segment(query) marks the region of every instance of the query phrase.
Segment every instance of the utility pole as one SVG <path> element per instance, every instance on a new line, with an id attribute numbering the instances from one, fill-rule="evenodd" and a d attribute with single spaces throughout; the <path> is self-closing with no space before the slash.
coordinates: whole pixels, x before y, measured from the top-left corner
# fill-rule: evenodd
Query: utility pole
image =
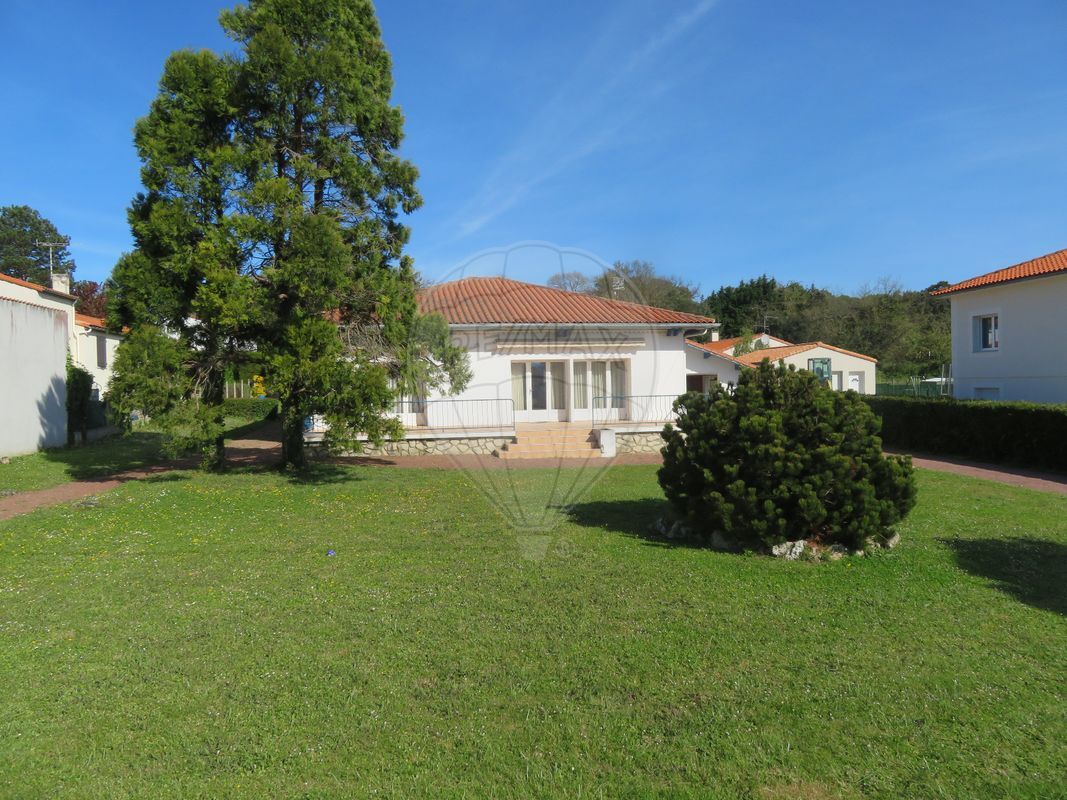
<path id="1" fill-rule="evenodd" d="M 67 246 L 70 240 L 58 242 L 43 242 L 38 240 L 34 243 L 39 247 L 47 247 L 49 250 L 49 271 L 50 277 L 53 273 L 53 259 L 54 249 Z"/>

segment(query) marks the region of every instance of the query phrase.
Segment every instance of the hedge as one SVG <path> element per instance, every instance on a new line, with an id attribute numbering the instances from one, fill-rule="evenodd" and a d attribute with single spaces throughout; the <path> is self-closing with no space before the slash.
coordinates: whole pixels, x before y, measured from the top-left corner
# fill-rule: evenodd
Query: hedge
<path id="1" fill-rule="evenodd" d="M 278 401 L 273 398 L 229 398 L 223 401 L 223 411 L 225 416 L 249 420 L 259 420 L 273 417 L 277 411 Z"/>
<path id="2" fill-rule="evenodd" d="M 1002 402 L 875 396 L 863 396 L 865 400 L 882 419 L 882 437 L 884 446 L 911 452 L 954 456 L 983 461 L 1067 472 L 1067 405 L 1052 405 L 1017 402 Z"/>

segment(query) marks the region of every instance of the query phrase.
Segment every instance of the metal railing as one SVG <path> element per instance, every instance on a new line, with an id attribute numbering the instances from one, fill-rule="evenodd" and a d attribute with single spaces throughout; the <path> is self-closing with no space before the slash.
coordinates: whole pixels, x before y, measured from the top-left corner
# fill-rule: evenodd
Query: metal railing
<path id="1" fill-rule="evenodd" d="M 679 395 L 606 395 L 593 397 L 592 414 L 594 427 L 604 423 L 622 421 L 638 423 L 649 422 L 668 422 L 677 420 L 672 405 Z"/>
<path id="2" fill-rule="evenodd" d="M 474 400 L 448 399 L 436 400 L 397 400 L 394 404 L 392 413 L 406 429 L 436 429 L 471 430 L 488 429 L 515 432 L 514 402 L 509 398 L 496 399 Z M 315 414 L 305 419 L 305 434 L 321 434 L 329 428 L 323 416 Z"/>

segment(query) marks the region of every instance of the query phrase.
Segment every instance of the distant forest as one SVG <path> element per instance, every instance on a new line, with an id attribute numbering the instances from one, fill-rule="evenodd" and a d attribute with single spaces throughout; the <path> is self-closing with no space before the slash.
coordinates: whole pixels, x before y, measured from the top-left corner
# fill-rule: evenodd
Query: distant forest
<path id="1" fill-rule="evenodd" d="M 879 380 L 884 381 L 914 376 L 937 377 L 951 358 L 949 304 L 946 299 L 931 297 L 929 292 L 949 284 L 941 282 L 920 291 L 905 290 L 892 283 L 884 282 L 858 296 L 838 295 L 828 290 L 796 283 L 780 284 L 772 277 L 761 277 L 712 292 L 702 300 L 702 309 L 722 323 L 722 336 L 735 336 L 764 331 L 793 342 L 821 341 L 877 358 L 879 362 Z"/>
<path id="2" fill-rule="evenodd" d="M 879 382 L 890 382 L 915 376 L 928 377 L 940 376 L 943 365 L 950 361 L 950 320 L 948 300 L 931 297 L 929 293 L 948 284 L 942 281 L 920 291 L 906 290 L 886 280 L 856 296 L 836 294 L 828 290 L 793 282 L 785 285 L 766 275 L 731 286 L 725 286 L 701 298 L 696 286 L 677 276 L 659 274 L 647 261 L 616 262 L 610 270 L 593 278 L 572 271 L 551 278 L 548 284 L 570 290 L 712 316 L 722 324 L 722 337 L 753 335 L 764 331 L 792 342 L 821 341 L 879 359 Z"/>

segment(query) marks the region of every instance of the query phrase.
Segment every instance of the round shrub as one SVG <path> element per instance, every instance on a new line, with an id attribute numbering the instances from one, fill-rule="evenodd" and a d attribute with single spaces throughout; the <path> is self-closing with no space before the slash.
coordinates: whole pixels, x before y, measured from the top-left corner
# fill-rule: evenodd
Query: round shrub
<path id="1" fill-rule="evenodd" d="M 692 529 L 706 536 L 717 534 L 746 546 L 770 545 L 802 539 L 860 549 L 870 541 L 881 544 L 891 536 L 890 527 L 902 519 L 915 504 L 916 489 L 910 457 L 883 456 L 879 437 L 880 421 L 855 392 L 836 392 L 821 384 L 812 373 L 764 363 L 742 374 L 733 394 L 719 387 L 708 394 L 688 393 L 675 402 L 679 420 L 664 429 L 664 463 L 657 476 L 667 498 Z"/>

